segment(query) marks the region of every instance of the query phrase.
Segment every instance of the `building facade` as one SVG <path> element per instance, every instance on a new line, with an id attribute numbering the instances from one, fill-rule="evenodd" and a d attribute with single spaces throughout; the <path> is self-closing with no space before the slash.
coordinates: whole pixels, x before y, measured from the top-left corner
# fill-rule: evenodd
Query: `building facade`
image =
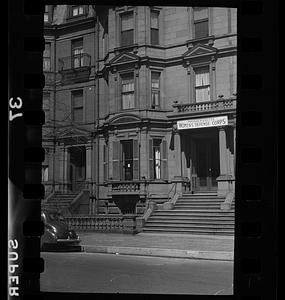
<path id="1" fill-rule="evenodd" d="M 46 123 L 43 129 L 43 146 L 46 150 L 46 158 L 43 164 L 43 180 L 48 198 L 55 194 L 73 195 L 77 214 L 105 214 L 134 212 L 140 215 L 145 213 L 149 200 L 162 204 L 170 201 L 176 193 L 214 193 L 227 199 L 234 194 L 235 168 L 236 104 L 237 13 L 235 8 L 195 7 L 133 6 L 48 5 L 45 14 L 45 31 L 44 72 L 46 80 L 43 96 Z"/>

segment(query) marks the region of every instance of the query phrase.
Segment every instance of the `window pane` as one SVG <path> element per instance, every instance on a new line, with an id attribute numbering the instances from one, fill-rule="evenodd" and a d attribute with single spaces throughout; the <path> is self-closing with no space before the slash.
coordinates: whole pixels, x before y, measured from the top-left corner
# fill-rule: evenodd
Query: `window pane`
<path id="1" fill-rule="evenodd" d="M 151 28 L 157 29 L 159 28 L 159 24 L 158 20 L 159 20 L 158 16 L 159 16 L 158 12 L 156 12 L 152 11 L 151 14 Z"/>
<path id="2" fill-rule="evenodd" d="M 49 17 L 48 13 L 45 13 L 44 16 L 44 22 L 49 22 Z"/>
<path id="3" fill-rule="evenodd" d="M 194 9 L 193 7 L 194 17 L 195 22 L 196 20 L 207 19 L 208 17 L 208 8 L 200 7 L 195 7 Z"/>
<path id="4" fill-rule="evenodd" d="M 198 86 L 202 86 L 209 85 L 209 67 L 202 67 L 204 68 L 195 69 L 196 87 Z"/>
<path id="5" fill-rule="evenodd" d="M 130 94 L 123 94 L 122 97 L 122 108 L 125 109 L 129 109 L 134 108 L 134 94 L 132 93 Z"/>
<path id="6" fill-rule="evenodd" d="M 51 70 L 50 63 L 50 58 L 44 58 L 43 61 L 43 71 L 50 71 Z"/>
<path id="7" fill-rule="evenodd" d="M 133 44 L 133 30 L 129 30 L 127 31 L 123 31 L 121 34 L 121 45 L 124 46 L 125 46 Z"/>
<path id="8" fill-rule="evenodd" d="M 197 104 L 199 102 L 203 102 L 210 101 L 210 88 L 208 85 L 207 87 L 197 88 L 196 89 L 196 100 Z"/>
<path id="9" fill-rule="evenodd" d="M 81 92 L 75 92 L 77 93 L 73 93 L 73 107 L 75 108 L 82 107 L 83 105 L 83 93 Z"/>
<path id="10" fill-rule="evenodd" d="M 50 52 L 51 44 L 49 43 L 45 43 L 45 49 L 43 53 L 43 57 L 50 57 Z"/>
<path id="11" fill-rule="evenodd" d="M 77 109 L 73 109 L 73 121 L 78 122 L 82 122 L 83 120 L 83 108 L 75 108 Z"/>
<path id="12" fill-rule="evenodd" d="M 159 33 L 158 29 L 155 29 L 151 28 L 151 44 L 154 45 L 158 45 L 159 43 Z"/>
<path id="13" fill-rule="evenodd" d="M 123 14 L 121 17 L 121 30 L 123 31 L 132 30 L 133 28 L 133 13 L 126 13 L 128 14 Z"/>
<path id="14" fill-rule="evenodd" d="M 159 106 L 160 104 L 159 101 L 160 103 L 159 99 L 159 95 L 160 97 L 159 91 L 153 91 L 152 94 L 152 108 L 160 107 Z"/>
<path id="15" fill-rule="evenodd" d="M 201 22 L 195 23 L 195 38 L 200 38 L 207 37 L 209 35 L 208 20 L 206 20 Z"/>

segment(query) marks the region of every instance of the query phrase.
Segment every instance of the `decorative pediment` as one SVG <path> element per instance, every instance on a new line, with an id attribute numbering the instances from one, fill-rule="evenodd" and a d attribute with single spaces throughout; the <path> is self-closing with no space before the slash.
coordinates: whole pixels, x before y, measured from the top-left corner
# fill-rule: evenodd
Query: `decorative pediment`
<path id="1" fill-rule="evenodd" d="M 140 57 L 132 53 L 125 52 L 120 54 L 119 54 L 112 59 L 109 63 L 112 66 L 121 65 L 125 64 L 134 63 L 134 64 L 139 62 L 140 58 Z"/>
<path id="2" fill-rule="evenodd" d="M 111 125 L 126 124 L 134 122 L 140 122 L 141 120 L 138 116 L 130 114 L 125 114 L 123 115 L 117 116 L 113 118 L 109 121 L 110 126 Z"/>
<path id="3" fill-rule="evenodd" d="M 183 59 L 185 60 L 197 58 L 207 56 L 212 56 L 216 54 L 218 50 L 218 49 L 211 46 L 206 45 L 202 44 L 197 44 L 186 52 L 186 53 L 183 54 Z"/>

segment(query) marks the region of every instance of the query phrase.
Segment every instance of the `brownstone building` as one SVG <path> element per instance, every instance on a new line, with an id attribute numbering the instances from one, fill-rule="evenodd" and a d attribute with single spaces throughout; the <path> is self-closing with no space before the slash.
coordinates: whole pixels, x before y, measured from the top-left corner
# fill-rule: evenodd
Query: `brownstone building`
<path id="1" fill-rule="evenodd" d="M 190 216 L 190 210 L 201 210 L 216 213 L 233 213 L 235 173 L 236 76 L 237 35 L 236 22 L 236 8 L 192 7 L 134 6 L 48 5 L 45 14 L 45 31 L 46 47 L 44 53 L 44 73 L 47 78 L 43 96 L 46 123 L 43 129 L 43 146 L 46 150 L 46 159 L 43 165 L 43 179 L 46 189 L 45 204 L 55 206 L 67 215 L 91 216 L 133 214 L 137 216 L 138 227 L 142 227 L 163 210 L 168 213 L 187 210 Z M 158 222 L 151 227 L 163 230 L 163 225 Z M 232 229 L 230 223 L 220 227 Z M 176 227 L 170 221 L 166 228 Z"/>

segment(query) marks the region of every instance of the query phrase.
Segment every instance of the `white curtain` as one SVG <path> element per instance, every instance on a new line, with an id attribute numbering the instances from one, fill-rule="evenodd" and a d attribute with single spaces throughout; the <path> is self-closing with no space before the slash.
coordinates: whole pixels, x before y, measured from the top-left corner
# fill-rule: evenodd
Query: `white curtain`
<path id="1" fill-rule="evenodd" d="M 203 68 L 195 70 L 195 80 L 196 98 L 196 102 L 201 102 L 210 101 L 210 96 L 209 77 L 209 71 L 208 66 L 207 68 Z"/>
<path id="2" fill-rule="evenodd" d="M 161 159 L 160 155 L 161 157 L 160 151 L 157 147 L 155 150 L 155 177 L 156 179 L 160 179 L 161 177 L 161 162 L 160 157 Z"/>

